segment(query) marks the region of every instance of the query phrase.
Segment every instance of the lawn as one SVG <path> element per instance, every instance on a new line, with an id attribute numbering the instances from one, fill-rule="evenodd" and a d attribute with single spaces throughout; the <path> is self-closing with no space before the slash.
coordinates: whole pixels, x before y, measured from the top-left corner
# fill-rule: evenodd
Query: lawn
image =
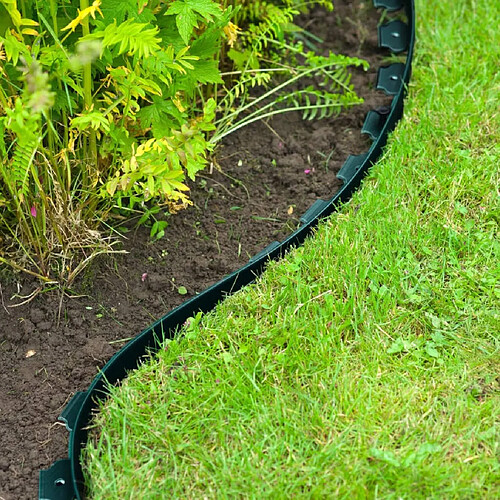
<path id="1" fill-rule="evenodd" d="M 413 75 L 403 119 L 391 137 L 384 155 L 353 199 L 337 214 L 322 223 L 313 238 L 270 267 L 258 282 L 223 302 L 213 313 L 192 320 L 183 336 L 166 344 L 160 354 L 137 370 L 116 390 L 96 419 L 96 429 L 84 459 L 90 498 L 235 498 L 345 497 L 351 498 L 500 498 L 500 474 L 498 456 L 500 403 L 499 354 L 500 311 L 499 92 L 500 35 L 496 27 L 500 5 L 485 0 L 429 2 L 417 0 L 417 44 Z"/>

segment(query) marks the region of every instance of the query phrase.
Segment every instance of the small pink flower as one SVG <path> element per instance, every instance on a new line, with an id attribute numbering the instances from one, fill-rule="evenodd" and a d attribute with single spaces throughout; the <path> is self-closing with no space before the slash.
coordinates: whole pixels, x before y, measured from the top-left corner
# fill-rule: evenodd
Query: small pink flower
<path id="1" fill-rule="evenodd" d="M 306 175 L 310 173 L 312 171 L 309 169 L 305 169 L 304 172 Z"/>
<path id="2" fill-rule="evenodd" d="M 144 272 L 146 273 L 143 273 L 141 277 L 141 281 L 144 282 L 146 279 L 148 275 L 148 273 Z"/>
<path id="3" fill-rule="evenodd" d="M 35 205 L 33 205 L 30 210 L 31 215 L 34 217 L 38 216 L 37 215 L 37 211 Z"/>

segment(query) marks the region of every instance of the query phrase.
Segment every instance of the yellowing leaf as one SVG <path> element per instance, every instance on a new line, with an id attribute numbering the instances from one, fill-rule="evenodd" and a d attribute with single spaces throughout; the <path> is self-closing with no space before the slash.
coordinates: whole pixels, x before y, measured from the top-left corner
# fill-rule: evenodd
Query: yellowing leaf
<path id="1" fill-rule="evenodd" d="M 171 170 L 167 172 L 165 172 L 162 176 L 163 178 L 169 180 L 178 178 L 182 178 L 184 174 L 183 170 Z"/>
<path id="2" fill-rule="evenodd" d="M 20 32 L 23 34 L 37 36 L 40 34 L 35 30 L 30 28 L 25 28 Z"/>
<path id="3" fill-rule="evenodd" d="M 172 179 L 171 179 L 167 181 L 173 188 L 179 191 L 189 191 L 189 187 L 182 183 Z"/>
<path id="4" fill-rule="evenodd" d="M 23 18 L 25 19 L 21 19 L 21 25 L 24 26 L 39 26 L 39 23 L 33 20 L 28 18 Z"/>
<path id="5" fill-rule="evenodd" d="M 155 141 L 154 137 L 139 145 L 137 149 L 136 156 L 139 157 L 148 152 L 153 148 L 153 144 Z"/>
<path id="6" fill-rule="evenodd" d="M 101 4 L 101 0 L 94 0 L 93 4 L 82 11 L 78 10 L 78 16 L 60 31 L 64 31 L 70 29 L 72 33 L 84 20 L 89 14 L 95 19 L 96 12 L 98 12 L 104 17 L 101 10 L 98 8 Z"/>
<path id="7" fill-rule="evenodd" d="M 113 196 L 116 190 L 118 183 L 119 179 L 117 178 L 113 178 L 108 182 L 106 186 L 106 190 L 110 196 Z"/>
<path id="8" fill-rule="evenodd" d="M 180 112 L 184 112 L 186 109 L 182 104 L 182 103 L 178 97 L 177 96 L 173 98 L 172 97 L 172 101 L 176 107 Z"/>
<path id="9" fill-rule="evenodd" d="M 153 176 L 148 176 L 147 181 L 147 187 L 149 192 L 151 196 L 154 196 L 156 190 L 155 189 L 155 181 Z"/>

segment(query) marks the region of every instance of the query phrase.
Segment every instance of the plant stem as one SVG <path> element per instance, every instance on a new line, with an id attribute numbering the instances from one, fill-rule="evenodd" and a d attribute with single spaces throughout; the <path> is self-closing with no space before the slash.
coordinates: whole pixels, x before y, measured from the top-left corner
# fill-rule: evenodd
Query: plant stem
<path id="1" fill-rule="evenodd" d="M 251 102 L 237 109 L 231 113 L 223 117 L 216 122 L 217 129 L 220 130 L 226 127 L 233 117 L 240 115 L 240 113 L 268 98 L 283 88 L 304 77 L 312 73 L 317 72 L 331 65 L 331 62 L 317 67 L 310 68 L 293 76 L 293 77 L 285 81 L 262 95 Z M 212 136 L 211 142 L 215 142 L 227 134 L 227 132 Z"/>
<path id="2" fill-rule="evenodd" d="M 54 32 L 57 34 L 59 30 L 58 28 L 57 15 L 57 11 L 58 7 L 57 2 L 56 0 L 50 0 L 49 5 L 50 3 L 50 10 L 53 26 Z"/>
<path id="3" fill-rule="evenodd" d="M 55 137 L 53 125 L 52 120 L 52 112 L 50 109 L 44 116 L 47 126 L 48 149 L 48 150 L 52 152 L 55 151 Z"/>
<path id="4" fill-rule="evenodd" d="M 286 72 L 290 73 L 295 69 L 289 66 L 285 66 L 282 68 L 267 68 L 251 69 L 243 71 L 239 70 L 231 71 L 220 73 L 220 76 L 224 76 L 241 75 L 244 73 L 249 73 L 253 74 L 258 73 L 282 72 Z"/>
<path id="5" fill-rule="evenodd" d="M 5 94 L 4 90 L 0 85 L 0 103 L 5 111 L 8 107 L 8 102 L 6 97 Z"/>
<path id="6" fill-rule="evenodd" d="M 253 113 L 251 118 L 247 117 L 241 120 L 225 131 L 217 135 L 214 135 L 210 140 L 210 142 L 215 143 L 219 142 L 223 138 L 241 128 L 252 123 L 256 122 L 275 115 L 293 111 L 330 108 L 334 106 L 333 104 L 329 103 L 330 104 L 316 105 L 307 105 L 274 110 L 263 114 L 258 113 Z M 341 107 L 347 105 L 339 102 L 335 107 Z M 275 105 L 273 101 L 272 105 Z"/>
<path id="7" fill-rule="evenodd" d="M 21 7 L 21 11 L 23 19 L 24 18 L 28 17 L 26 8 L 25 1 L 23 0 L 20 1 Z"/>
<path id="8" fill-rule="evenodd" d="M 351 90 L 348 85 L 343 82 L 337 78 L 336 78 L 334 74 L 329 71 L 324 66 L 321 68 L 321 72 L 337 83 L 341 87 L 348 91 Z M 284 47 L 293 52 L 300 55 L 303 55 L 301 51 L 294 47 L 285 43 L 279 42 L 271 38 L 265 37 L 264 39 L 270 43 L 276 44 L 280 47 Z"/>
<path id="9" fill-rule="evenodd" d="M 84 65 L 83 70 L 84 98 L 85 108 L 89 111 L 92 107 L 93 101 L 92 97 L 93 87 L 91 67 L 91 63 L 89 63 Z M 97 155 L 96 132 L 91 129 L 89 138 L 90 162 L 93 163 L 97 168 Z M 82 27 L 83 35 L 86 36 L 90 34 L 89 19 L 88 15 L 82 22 Z M 80 0 L 80 7 L 81 11 L 89 7 L 89 0 Z"/>
<path id="10" fill-rule="evenodd" d="M 46 283 L 54 283 L 54 281 L 50 278 L 47 276 L 42 275 L 44 274 L 37 273 L 19 265 L 15 262 L 11 260 L 6 259 L 2 257 L 0 257 L 0 263 L 2 263 L 10 266 L 20 271 L 25 272 L 45 282 Z"/>

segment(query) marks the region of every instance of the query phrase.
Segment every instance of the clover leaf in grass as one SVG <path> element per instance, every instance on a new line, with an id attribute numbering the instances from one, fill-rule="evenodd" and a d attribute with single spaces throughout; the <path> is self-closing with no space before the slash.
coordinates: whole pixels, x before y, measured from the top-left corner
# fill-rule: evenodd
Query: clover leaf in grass
<path id="1" fill-rule="evenodd" d="M 387 353 L 392 354 L 397 354 L 403 352 L 408 352 L 412 350 L 415 346 L 414 343 L 407 340 L 401 339 L 403 338 L 399 338 L 393 342 L 389 348 L 388 347 Z"/>
<path id="2" fill-rule="evenodd" d="M 370 454 L 370 458 L 378 460 L 384 462 L 395 467 L 400 467 L 401 463 L 393 452 L 389 450 L 383 450 L 373 447 L 369 449 Z"/>

